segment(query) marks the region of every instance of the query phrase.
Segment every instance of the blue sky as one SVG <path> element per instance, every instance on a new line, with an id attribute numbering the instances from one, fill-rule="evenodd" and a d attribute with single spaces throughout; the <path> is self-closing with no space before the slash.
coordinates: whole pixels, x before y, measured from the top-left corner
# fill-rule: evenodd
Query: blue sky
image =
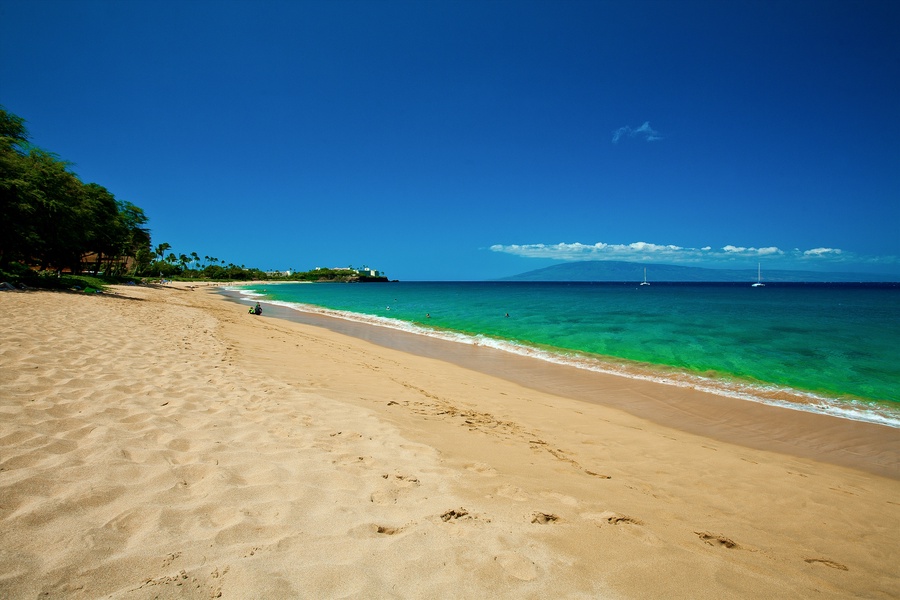
<path id="1" fill-rule="evenodd" d="M 369 265 L 403 281 L 501 278 L 567 260 L 630 260 L 704 266 L 783 268 L 900 273 L 900 3 L 889 1 L 530 2 L 526 1 L 164 1 L 0 0 L 0 105 L 26 119 L 33 143 L 60 155 L 85 182 L 96 182 L 147 211 L 154 243 L 169 242 L 174 250 L 267 269 Z"/>

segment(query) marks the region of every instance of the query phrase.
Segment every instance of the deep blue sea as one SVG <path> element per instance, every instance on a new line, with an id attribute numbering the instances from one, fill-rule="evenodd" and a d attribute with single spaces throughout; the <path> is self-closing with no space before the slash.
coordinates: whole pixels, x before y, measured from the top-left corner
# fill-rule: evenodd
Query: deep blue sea
<path id="1" fill-rule="evenodd" d="M 756 289 L 747 284 L 595 283 L 397 282 L 370 284 L 276 284 L 239 288 L 250 299 L 466 343 L 486 345 L 544 360 L 709 391 L 723 395 L 900 427 L 900 284 L 772 284 Z"/>

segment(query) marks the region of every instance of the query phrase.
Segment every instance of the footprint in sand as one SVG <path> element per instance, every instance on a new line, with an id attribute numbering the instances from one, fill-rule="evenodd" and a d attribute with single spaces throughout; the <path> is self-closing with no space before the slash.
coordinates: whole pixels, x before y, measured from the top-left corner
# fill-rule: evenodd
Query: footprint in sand
<path id="1" fill-rule="evenodd" d="M 355 526 L 346 532 L 346 536 L 350 538 L 361 539 L 385 536 L 393 536 L 403 531 L 404 527 L 400 526 L 379 525 L 372 523 Z"/>
<path id="2" fill-rule="evenodd" d="M 494 468 L 487 464 L 483 463 L 471 463 L 464 465 L 465 469 L 476 473 L 483 476 L 489 477 L 493 477 L 497 476 L 497 472 Z"/>
<path id="3" fill-rule="evenodd" d="M 612 511 L 605 511 L 600 513 L 586 513 L 581 515 L 583 518 L 600 523 L 606 523 L 614 525 L 628 524 L 633 525 L 643 525 L 643 523 L 640 519 Z"/>
<path id="4" fill-rule="evenodd" d="M 537 576 L 537 567 L 531 560 L 515 552 L 510 551 L 506 551 L 497 555 L 495 559 L 507 574 L 517 579 L 524 581 L 529 581 L 534 580 Z"/>
<path id="5" fill-rule="evenodd" d="M 719 535 L 708 532 L 694 532 L 699 538 L 709 545 L 714 546 L 719 546 L 731 549 L 741 549 L 740 545 L 729 538 L 722 535 Z"/>
<path id="6" fill-rule="evenodd" d="M 383 505 L 397 504 L 398 500 L 416 487 L 420 485 L 418 478 L 411 476 L 397 474 L 393 475 L 385 474 L 381 477 L 387 481 L 386 488 L 377 490 L 372 493 L 370 497 L 370 501 L 378 505 Z"/>
<path id="7" fill-rule="evenodd" d="M 556 514 L 539 512 L 532 513 L 531 523 L 536 524 L 548 524 L 558 522 L 560 521 L 560 517 Z"/>
<path id="8" fill-rule="evenodd" d="M 510 485 L 504 485 L 495 492 L 497 496 L 520 502 L 528 501 L 529 497 L 524 491 L 517 487 Z"/>
<path id="9" fill-rule="evenodd" d="M 445 512 L 440 515 L 441 520 L 445 522 L 454 521 L 463 518 L 472 518 L 467 510 L 461 507 L 457 509 L 451 509 Z"/>
<path id="10" fill-rule="evenodd" d="M 540 494 L 544 498 L 549 498 L 560 502 L 569 506 L 577 506 L 578 500 L 570 496 L 565 495 L 560 493 L 552 492 L 544 492 Z"/>
<path id="11" fill-rule="evenodd" d="M 804 558 L 805 562 L 810 564 L 817 563 L 822 564 L 831 568 L 839 570 L 848 571 L 848 567 L 844 565 L 828 559 L 822 558 Z"/>
<path id="12" fill-rule="evenodd" d="M 653 532 L 648 529 L 643 521 L 635 517 L 612 511 L 606 511 L 598 513 L 583 513 L 579 516 L 585 519 L 597 523 L 612 535 L 626 535 L 646 545 L 657 547 L 664 545 L 662 540 Z"/>

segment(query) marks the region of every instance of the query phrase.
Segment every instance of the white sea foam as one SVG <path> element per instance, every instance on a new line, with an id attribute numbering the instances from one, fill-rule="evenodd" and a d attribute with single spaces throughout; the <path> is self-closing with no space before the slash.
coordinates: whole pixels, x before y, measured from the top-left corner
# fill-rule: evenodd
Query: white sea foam
<path id="1" fill-rule="evenodd" d="M 222 289 L 229 291 L 233 291 L 238 292 L 243 296 L 250 298 L 262 298 L 267 296 L 264 292 L 259 292 L 255 290 L 235 287 L 228 286 L 224 286 Z"/>
<path id="2" fill-rule="evenodd" d="M 377 326 L 464 344 L 483 346 L 518 355 L 595 372 L 702 391 L 709 393 L 773 406 L 900 428 L 900 411 L 887 405 L 859 400 L 831 398 L 790 388 L 772 385 L 764 385 L 702 376 L 682 371 L 667 371 L 660 367 L 600 358 L 581 354 L 546 350 L 508 340 L 426 327 L 397 319 L 330 309 L 299 303 L 269 300 L 269 304 L 282 306 L 293 310 Z M 262 297 L 266 294 L 240 288 L 229 288 L 249 297 Z"/>

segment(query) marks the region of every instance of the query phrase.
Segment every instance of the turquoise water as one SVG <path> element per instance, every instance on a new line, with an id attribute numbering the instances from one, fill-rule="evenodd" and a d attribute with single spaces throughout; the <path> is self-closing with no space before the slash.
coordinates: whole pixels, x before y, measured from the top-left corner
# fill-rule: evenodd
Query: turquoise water
<path id="1" fill-rule="evenodd" d="M 654 284 L 650 286 L 610 283 L 405 282 L 386 284 L 284 284 L 245 288 L 243 292 L 259 300 L 469 343 L 477 343 L 580 367 L 697 388 L 723 394 L 900 427 L 900 289 L 899 285 L 787 284 L 753 288 L 745 284 Z"/>

